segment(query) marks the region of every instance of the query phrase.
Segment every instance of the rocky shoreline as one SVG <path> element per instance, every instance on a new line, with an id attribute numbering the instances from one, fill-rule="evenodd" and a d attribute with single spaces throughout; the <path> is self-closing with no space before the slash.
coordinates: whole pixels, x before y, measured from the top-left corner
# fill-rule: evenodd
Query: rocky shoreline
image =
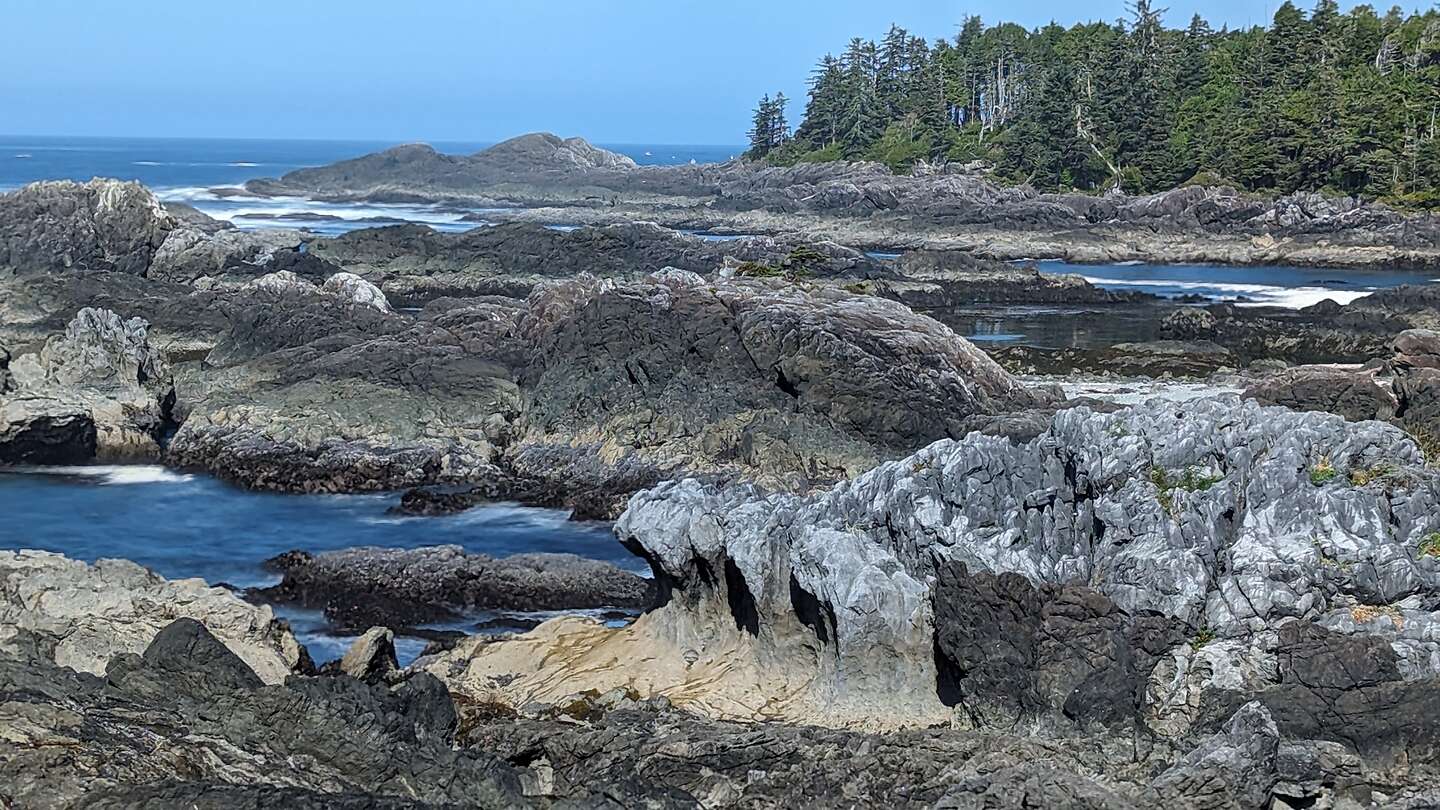
<path id="1" fill-rule="evenodd" d="M 1440 736 L 1429 719 L 1440 683 L 1440 445 L 1440 298 L 1429 285 L 1296 310 L 1184 303 L 1116 293 L 961 250 L 914 250 L 893 259 L 864 253 L 864 227 L 922 232 L 985 214 L 1031 246 L 1078 215 L 1097 245 L 1134 226 L 1160 242 L 1209 227 L 1284 246 L 1271 256 L 1365 254 L 1382 241 L 1425 266 L 1432 224 L 1333 201 L 1256 202 L 1195 189 L 1165 200 L 1057 200 L 986 187 L 963 175 L 898 178 L 863 167 L 641 169 L 581 142 L 531 139 L 463 160 L 414 149 L 359 164 L 379 172 L 367 195 L 418 194 L 400 180 L 443 163 L 454 176 L 598 213 L 595 225 L 564 232 L 521 222 L 447 235 L 404 224 L 330 237 L 295 231 L 240 231 L 118 181 L 34 184 L 0 200 L 0 464 L 141 460 L 209 473 L 251 489 L 303 493 L 406 491 L 396 509 L 432 521 L 496 498 L 570 507 L 577 517 L 613 518 L 616 538 L 652 568 L 649 579 L 570 554 L 490 557 L 451 547 L 288 552 L 268 563 L 281 582 L 241 594 L 195 580 L 167 581 L 125 561 L 80 562 L 33 550 L 0 552 L 0 805 L 30 806 L 696 807 L 890 804 L 906 807 L 1426 807 L 1440 799 Z M 931 315 L 956 306 L 1058 303 L 1153 308 L 1160 340 L 1103 347 L 982 351 Z M 729 216 L 790 217 L 769 236 L 712 241 L 623 218 L 684 197 Z M 564 613 L 522 633 L 433 632 L 437 643 L 402 668 L 393 639 L 489 610 Z M 271 605 L 309 608 L 358 639 L 345 657 L 318 668 Z M 322 168 L 252 190 L 348 194 Z M 1155 380 L 1190 379 L 1198 396 L 1167 397 Z M 616 200 L 577 197 L 577 178 Z M 847 224 L 818 240 L 818 219 Z"/>
<path id="2" fill-rule="evenodd" d="M 644 220 L 675 228 L 726 234 L 801 234 L 813 241 L 829 240 L 873 250 L 963 250 L 1000 261 L 1056 257 L 1081 264 L 1137 261 L 1329 267 L 1440 267 L 1440 220 L 1432 215 L 1402 213 L 1378 204 L 1306 193 L 1266 200 L 1225 188 L 1187 187 L 1144 197 L 1038 193 L 1026 187 L 1005 187 L 971 171 L 943 169 L 901 177 L 874 163 L 822 163 L 783 168 L 741 161 L 712 165 L 644 166 L 576 139 L 531 133 L 471 155 L 444 155 L 424 145 L 407 145 L 328 166 L 298 170 L 280 178 L 249 181 L 241 194 L 295 196 L 327 201 L 415 202 L 483 208 L 514 207 L 515 211 L 484 214 L 487 219 L 602 225 Z"/>

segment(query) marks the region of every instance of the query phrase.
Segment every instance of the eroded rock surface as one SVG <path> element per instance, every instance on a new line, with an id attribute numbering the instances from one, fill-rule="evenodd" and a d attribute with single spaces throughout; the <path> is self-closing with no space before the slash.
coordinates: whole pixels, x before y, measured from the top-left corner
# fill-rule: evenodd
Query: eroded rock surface
<path id="1" fill-rule="evenodd" d="M 1160 401 L 1103 414 L 1081 407 L 1059 412 L 1042 435 L 1024 444 L 978 434 L 946 441 L 809 496 L 673 480 L 636 495 L 616 528 L 622 540 L 650 560 L 667 604 L 622 631 L 590 630 L 577 620 L 540 628 L 515 649 L 481 643 L 462 646 L 430 666 L 460 689 L 493 698 L 553 699 L 566 686 L 563 674 L 533 663 L 552 645 L 569 648 L 575 688 L 608 688 L 621 674 L 598 663 L 635 653 L 626 681 L 719 717 L 776 717 L 848 725 L 925 724 L 944 718 L 974 726 L 1016 728 L 1032 723 L 1063 729 L 1139 724 L 1170 737 L 1214 729 L 1250 699 L 1268 701 L 1288 687 L 1276 651 L 1295 622 L 1330 631 L 1311 658 L 1341 666 L 1347 637 L 1369 638 L 1395 651 L 1399 680 L 1373 679 L 1381 695 L 1436 684 L 1433 604 L 1440 586 L 1435 549 L 1440 482 L 1414 443 L 1396 427 L 1221 398 L 1179 404 Z M 1305 733 L 1332 739 L 1348 733 L 1336 713 Z M 490 679 L 504 672 L 517 676 L 502 688 Z M 1423 745 L 1402 723 L 1405 739 Z"/>
<path id="2" fill-rule="evenodd" d="M 111 658 L 122 653 L 138 654 L 146 649 L 161 629 L 180 617 L 201 621 L 265 683 L 278 683 L 291 673 L 306 668 L 309 659 L 287 627 L 275 619 L 270 608 L 251 606 L 227 590 L 210 587 L 198 579 L 168 581 L 129 561 L 104 559 L 92 565 L 43 551 L 0 551 L 0 651 L 35 642 L 48 661 L 83 672 L 101 675 Z"/>
<path id="3" fill-rule="evenodd" d="M 72 463 L 96 457 L 109 460 L 158 459 L 161 438 L 168 427 L 175 394 L 169 366 L 148 341 L 146 323 L 137 317 L 126 320 L 108 310 L 83 308 L 67 326 L 64 334 L 48 340 L 37 354 L 22 355 L 9 364 L 10 391 L 0 390 L 0 409 L 8 426 L 0 435 L 0 459 L 31 463 Z"/>

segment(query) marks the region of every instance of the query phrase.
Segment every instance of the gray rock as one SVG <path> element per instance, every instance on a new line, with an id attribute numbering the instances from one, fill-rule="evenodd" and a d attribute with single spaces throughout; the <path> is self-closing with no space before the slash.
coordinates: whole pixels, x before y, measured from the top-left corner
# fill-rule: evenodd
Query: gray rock
<path id="1" fill-rule="evenodd" d="M 399 669 L 394 646 L 394 633 L 386 627 L 372 627 L 355 640 L 337 664 L 339 671 L 347 675 L 367 682 L 381 680 Z"/>
<path id="2" fill-rule="evenodd" d="M 1349 423 L 1329 414 L 1299 413 L 1221 397 L 1177 405 L 1159 401 L 1107 414 L 1079 408 L 1058 412 L 1046 433 L 1025 445 L 974 434 L 960 441 L 944 441 L 811 496 L 772 495 L 687 481 L 669 482 L 635 496 L 615 528 L 622 539 L 648 556 L 669 602 L 653 621 L 687 639 L 732 624 L 754 638 L 764 654 L 800 665 L 809 646 L 826 649 L 811 684 L 873 707 L 938 682 L 933 700 L 965 706 L 987 702 L 969 715 L 984 726 L 1037 716 L 1065 724 L 1122 723 L 1128 715 L 1180 716 L 1194 689 L 1145 684 L 1152 676 L 1184 680 L 1167 658 L 1184 635 L 1198 646 L 1216 636 L 1256 646 L 1295 619 L 1397 613 L 1405 599 L 1429 606 L 1440 593 L 1440 573 L 1421 549 L 1436 530 L 1440 480 L 1403 432 L 1378 422 Z M 1249 663 L 1227 670 L 1196 668 L 1206 700 L 1270 687 L 1274 680 L 1231 677 Z M 965 575 L 1023 575 L 1006 586 L 968 584 Z M 1408 677 L 1436 677 L 1435 659 L 1416 656 Z M 1346 724 L 1332 716 L 1307 736 L 1335 733 Z M 1356 633 L 1394 632 L 1390 621 L 1355 628 Z M 1412 621 L 1429 628 L 1434 616 L 1419 610 Z"/>
<path id="3" fill-rule="evenodd" d="M 0 796 L 15 806 L 45 808 L 83 805 L 115 807 L 163 806 L 250 807 L 273 806 L 457 806 L 499 807 L 528 806 L 516 769 L 485 753 L 452 749 L 456 713 L 449 697 L 433 678 L 413 677 L 394 689 L 368 685 L 352 678 L 291 678 L 283 684 L 263 685 L 253 671 L 196 621 L 180 620 L 163 627 L 141 654 L 125 653 L 110 659 L 102 678 L 66 669 L 41 658 L 0 654 L 0 681 L 7 685 L 5 734 L 0 739 Z"/>
<path id="4" fill-rule="evenodd" d="M 67 181 L 36 183 L 0 196 L 0 276 L 79 271 L 101 271 L 145 275 L 155 254 L 178 223 L 141 184 L 98 179 L 83 184 Z"/>
<path id="5" fill-rule="evenodd" d="M 266 566 L 284 575 L 280 584 L 253 592 L 256 598 L 323 610 L 334 625 L 358 631 L 373 624 L 403 627 L 459 618 L 464 612 L 482 610 L 535 611 L 599 608 L 639 609 L 648 605 L 651 589 L 644 579 L 610 564 L 566 554 L 524 554 L 501 558 L 467 552 L 455 545 L 414 549 L 357 548 L 314 554 L 292 551 L 272 559 Z"/>
<path id="6" fill-rule="evenodd" d="M 168 426 L 175 393 L 168 365 L 148 342 L 146 322 L 135 317 L 127 321 L 109 310 L 82 308 L 67 326 L 64 335 L 48 340 L 38 354 L 21 356 L 10 367 L 16 391 L 0 394 L 0 403 L 8 426 L 0 453 L 29 461 L 103 459 L 156 459 L 160 455 L 159 438 Z"/>
<path id="7" fill-rule="evenodd" d="M 1229 722 L 1225 731 L 1206 740 L 1159 776 L 1153 784 L 1160 801 L 1169 806 L 1179 802 L 1199 810 L 1229 808 L 1269 808 L 1272 793 L 1279 779 L 1277 766 L 1279 734 L 1274 720 L 1264 706 L 1253 702 L 1241 708 Z"/>
<path id="8" fill-rule="evenodd" d="M 142 652 L 165 626 L 180 618 L 202 621 L 266 683 L 276 683 L 303 667 L 308 659 L 287 627 L 275 619 L 270 608 L 249 605 L 227 590 L 210 587 L 198 579 L 168 581 L 126 560 L 103 560 L 91 565 L 43 551 L 0 551 L 0 652 L 19 642 L 25 633 L 43 637 L 46 657 L 57 665 L 101 675 L 113 655 Z"/>

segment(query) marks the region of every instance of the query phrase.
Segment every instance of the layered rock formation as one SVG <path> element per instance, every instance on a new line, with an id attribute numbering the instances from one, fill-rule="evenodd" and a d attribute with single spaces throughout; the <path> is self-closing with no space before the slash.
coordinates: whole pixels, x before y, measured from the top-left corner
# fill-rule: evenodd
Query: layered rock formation
<path id="1" fill-rule="evenodd" d="M 616 678 L 710 715 L 877 725 L 953 722 L 984 728 L 1138 726 L 1165 737 L 1212 729 L 1248 699 L 1267 703 L 1286 733 L 1354 742 L 1344 708 L 1290 711 L 1316 675 L 1360 655 L 1375 672 L 1312 699 L 1375 706 L 1370 748 L 1430 746 L 1428 735 L 1394 712 L 1436 685 L 1432 609 L 1440 582 L 1434 551 L 1440 483 L 1413 442 L 1393 427 L 1224 399 L 1096 413 L 1084 408 L 1060 412 L 1044 435 L 1023 445 L 975 434 L 960 441 L 943 441 L 810 497 L 671 481 L 634 497 L 616 532 L 650 560 L 667 603 L 629 628 L 605 632 L 574 619 L 542 627 L 518 647 L 471 642 L 431 667 L 459 689 L 492 699 L 555 699 L 563 689 L 608 688 Z M 551 648 L 565 648 L 569 676 L 538 661 Z M 629 661 L 622 671 L 601 661 Z"/>

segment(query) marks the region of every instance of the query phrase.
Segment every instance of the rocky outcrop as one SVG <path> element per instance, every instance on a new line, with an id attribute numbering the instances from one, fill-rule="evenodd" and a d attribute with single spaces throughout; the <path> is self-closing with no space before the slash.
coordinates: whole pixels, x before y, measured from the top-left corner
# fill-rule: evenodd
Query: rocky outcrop
<path id="1" fill-rule="evenodd" d="M 178 403 L 185 420 L 167 449 L 167 460 L 178 466 L 203 468 L 252 487 L 293 491 L 348 491 L 399 488 L 435 481 L 485 479 L 498 474 L 493 463 L 518 404 L 518 392 L 508 369 L 462 343 L 453 332 L 319 289 L 295 276 L 274 287 L 277 276 L 261 280 L 232 303 L 229 331 L 206 356 L 206 368 L 194 370 Z"/>
<path id="2" fill-rule="evenodd" d="M 295 231 L 245 231 L 227 228 L 193 209 L 164 207 L 148 189 L 138 183 L 97 178 L 85 183 L 65 181 L 34 183 L 0 197 L 0 277 L 58 274 L 117 273 L 181 282 L 231 273 L 248 276 L 285 268 L 297 261 L 303 236 Z"/>
<path id="3" fill-rule="evenodd" d="M 1227 397 L 1098 413 L 1082 408 L 1059 412 L 1041 437 L 1024 444 L 976 434 L 932 446 L 808 497 L 672 481 L 633 497 L 616 533 L 650 561 L 666 604 L 623 630 L 601 631 L 572 619 L 537 629 L 521 647 L 461 645 L 452 655 L 466 665 L 452 687 L 492 699 L 546 699 L 565 687 L 607 689 L 620 674 L 601 660 L 642 660 L 623 675 L 643 694 L 665 694 L 696 711 L 727 717 L 776 717 L 837 724 L 922 724 L 944 720 L 982 727 L 1068 729 L 1141 723 L 1160 735 L 1181 736 L 1215 727 L 1248 700 L 1266 700 L 1285 688 L 1274 656 L 1284 628 L 1297 622 L 1329 629 L 1334 636 L 1324 655 L 1342 655 L 1346 637 L 1369 638 L 1394 650 L 1402 682 L 1377 683 L 1377 695 L 1437 683 L 1429 632 L 1440 576 L 1433 557 L 1440 481 L 1402 431 L 1376 422 L 1348 423 L 1335 415 L 1295 412 Z M 535 662 L 551 644 L 572 650 L 570 677 Z M 1305 733 L 1334 740 L 1347 733 L 1337 712 Z M 503 689 L 490 678 L 515 674 Z"/>
<path id="4" fill-rule="evenodd" d="M 583 279 L 548 287 L 532 296 L 522 330 L 533 343 L 533 356 L 520 381 L 528 393 L 520 422 L 520 448 L 509 455 L 521 474 L 564 478 L 568 466 L 583 489 L 593 489 L 595 460 L 618 475 L 635 476 L 645 466 L 659 471 L 661 478 L 684 469 L 700 472 L 745 471 L 747 478 L 792 484 L 836 479 L 940 438 L 968 433 L 967 418 L 1041 406 L 1046 398 L 1022 387 L 983 353 L 940 324 L 895 302 L 832 290 L 805 291 L 789 283 L 744 280 L 709 281 L 691 272 L 667 271 L 632 284 Z M 538 449 L 568 447 L 574 460 L 567 463 Z"/>
<path id="5" fill-rule="evenodd" d="M 328 166 L 296 170 L 277 180 L 257 180 L 246 183 L 248 192 L 262 194 L 285 194 L 300 187 L 324 196 L 351 198 L 359 196 L 388 201 L 406 201 L 436 195 L 467 195 L 487 187 L 515 185 L 537 189 L 571 189 L 591 186 L 600 178 L 624 178 L 638 167 L 627 157 L 598 148 L 579 138 L 563 139 L 548 133 L 534 133 L 517 137 L 467 156 L 442 154 L 425 144 L 407 144 Z M 592 187 L 578 196 L 599 200 L 605 189 Z"/>
<path id="6" fill-rule="evenodd" d="M 0 444 L 0 457 L 35 463 L 66 463 L 96 457 L 109 460 L 152 459 L 160 457 L 159 439 L 167 429 L 175 393 L 168 365 L 148 343 L 146 322 L 137 318 L 126 320 L 107 310 L 84 308 L 69 322 L 64 335 L 50 339 L 37 354 L 23 355 L 11 363 L 14 391 L 0 394 L 0 404 L 7 426 Z"/>
<path id="7" fill-rule="evenodd" d="M 456 545 L 413 549 L 356 548 L 313 555 L 295 550 L 268 561 L 266 567 L 283 575 L 281 583 L 250 593 L 256 599 L 323 610 L 334 627 L 359 630 L 376 624 L 400 628 L 460 619 L 463 614 L 490 609 L 529 611 L 601 608 L 641 608 L 648 605 L 651 588 L 644 579 L 610 564 L 566 554 L 524 554 L 501 558 L 466 552 Z"/>
<path id="8" fill-rule="evenodd" d="M 0 275 L 15 274 L 100 271 L 145 275 L 151 262 L 177 223 L 141 184 L 94 179 L 86 184 L 66 181 L 34 183 L 7 194 L 0 194 Z"/>
<path id="9" fill-rule="evenodd" d="M 1397 784 L 1393 774 L 1369 765 L 1340 745 L 1283 737 L 1265 706 L 1245 705 L 1217 733 L 1176 747 L 1107 734 L 1049 737 L 935 729 L 879 734 L 782 724 L 747 725 L 706 720 L 621 690 L 573 695 L 561 704 L 528 706 L 518 714 L 449 695 L 432 675 L 371 671 L 366 664 L 383 659 L 383 631 L 373 634 L 379 645 L 357 645 L 356 669 L 370 676 L 293 677 L 270 686 L 199 622 L 182 618 L 163 628 L 141 652 L 116 655 L 98 676 L 65 668 L 27 650 L 0 649 L 0 680 L 7 688 L 0 745 L 0 798 L 16 807 L 387 807 L 621 807 L 668 808 L 886 805 L 905 808 L 1140 807 L 1263 807 L 1275 796 L 1306 804 L 1424 801 L 1424 778 Z"/>
<path id="10" fill-rule="evenodd" d="M 522 494 L 526 500 L 582 506 L 587 514 L 610 515 L 626 495 L 677 471 L 793 483 L 833 480 L 947 435 L 967 433 L 970 419 L 1047 405 L 1049 398 L 1029 391 L 949 329 L 896 303 L 826 287 L 811 289 L 783 279 L 713 279 L 677 270 L 622 282 L 585 277 L 547 284 L 524 300 L 498 298 L 436 302 L 418 317 L 351 304 L 292 276 L 267 276 L 252 283 L 230 316 L 233 325 L 182 389 L 177 408 L 185 418 L 167 451 L 171 464 L 208 469 L 250 486 L 306 492 L 398 488 L 434 482 L 479 482 L 485 492 Z"/>
<path id="11" fill-rule="evenodd" d="M 1189 186 L 1151 195 L 1042 194 L 1030 188 L 1006 186 L 972 172 L 940 170 L 900 176 L 877 164 L 840 162 L 777 167 L 743 161 L 701 166 L 634 166 L 619 158 L 571 148 L 555 136 L 529 135 L 471 156 L 447 156 L 423 146 L 400 147 L 354 160 L 246 184 L 251 193 L 305 195 L 327 199 L 420 200 L 550 207 L 508 215 L 517 219 L 607 224 L 646 218 L 671 227 L 715 230 L 727 233 L 805 233 L 850 244 L 903 248 L 963 249 L 1006 261 L 1044 256 L 1083 262 L 1149 261 L 1324 266 L 1435 265 L 1440 262 L 1440 219 L 1429 215 L 1407 215 L 1378 204 L 1305 192 L 1268 199 L 1226 188 Z"/>
<path id="12" fill-rule="evenodd" d="M 203 622 L 253 672 L 257 682 L 276 683 L 309 665 L 308 657 L 284 623 L 276 621 L 270 608 L 251 606 L 227 590 L 210 587 L 198 579 L 168 581 L 129 561 L 104 559 L 92 565 L 45 551 L 0 551 L 0 652 L 30 649 L 57 665 L 100 676 L 114 655 L 142 653 L 165 625 L 182 618 Z"/>
<path id="13" fill-rule="evenodd" d="M 1227 303 L 1201 308 L 1183 308 L 1172 312 L 1160 325 L 1163 337 L 1180 340 L 1208 340 L 1222 345 L 1246 361 L 1257 359 L 1279 359 L 1294 363 L 1361 363 L 1376 357 L 1389 357 L 1392 338 L 1407 330 L 1440 328 L 1440 285 L 1402 286 L 1377 291 L 1344 305 L 1327 300 L 1299 310 L 1242 307 Z"/>
<path id="14" fill-rule="evenodd" d="M 407 306 L 422 306 L 437 298 L 485 295 L 526 296 L 543 282 L 585 274 L 634 279 L 670 266 L 705 274 L 746 263 L 766 271 L 789 260 L 808 277 L 854 280 L 893 274 L 879 260 L 838 244 L 791 238 L 747 237 L 721 241 L 708 240 L 642 222 L 562 230 L 521 222 L 478 228 L 461 233 L 441 233 L 417 224 L 358 230 L 333 239 L 316 240 L 309 248 L 313 256 L 378 282 L 388 295 Z"/>
<path id="15" fill-rule="evenodd" d="M 1296 367 L 1261 379 L 1247 388 L 1244 395 L 1265 403 L 1281 405 L 1298 410 L 1331 412 L 1352 420 L 1385 420 L 1403 427 L 1417 439 L 1431 459 L 1440 449 L 1440 369 L 1436 365 L 1435 348 L 1440 345 L 1440 333 L 1420 328 L 1403 332 L 1392 341 L 1387 354 L 1377 357 L 1363 367 L 1324 365 Z"/>
<path id="16" fill-rule="evenodd" d="M 98 807 L 197 806 L 229 808 L 273 806 L 329 807 L 528 806 L 517 769 L 479 750 L 457 751 L 451 745 L 457 716 L 448 694 L 432 677 L 415 677 L 392 689 L 344 677 L 300 678 L 270 685 L 197 621 L 182 619 L 166 625 L 139 651 L 116 654 L 94 674 L 66 669 L 41 657 L 0 653 L 0 682 L 6 683 L 5 734 L 0 736 L 0 799 L 17 807 L 54 808 L 82 805 Z"/>

